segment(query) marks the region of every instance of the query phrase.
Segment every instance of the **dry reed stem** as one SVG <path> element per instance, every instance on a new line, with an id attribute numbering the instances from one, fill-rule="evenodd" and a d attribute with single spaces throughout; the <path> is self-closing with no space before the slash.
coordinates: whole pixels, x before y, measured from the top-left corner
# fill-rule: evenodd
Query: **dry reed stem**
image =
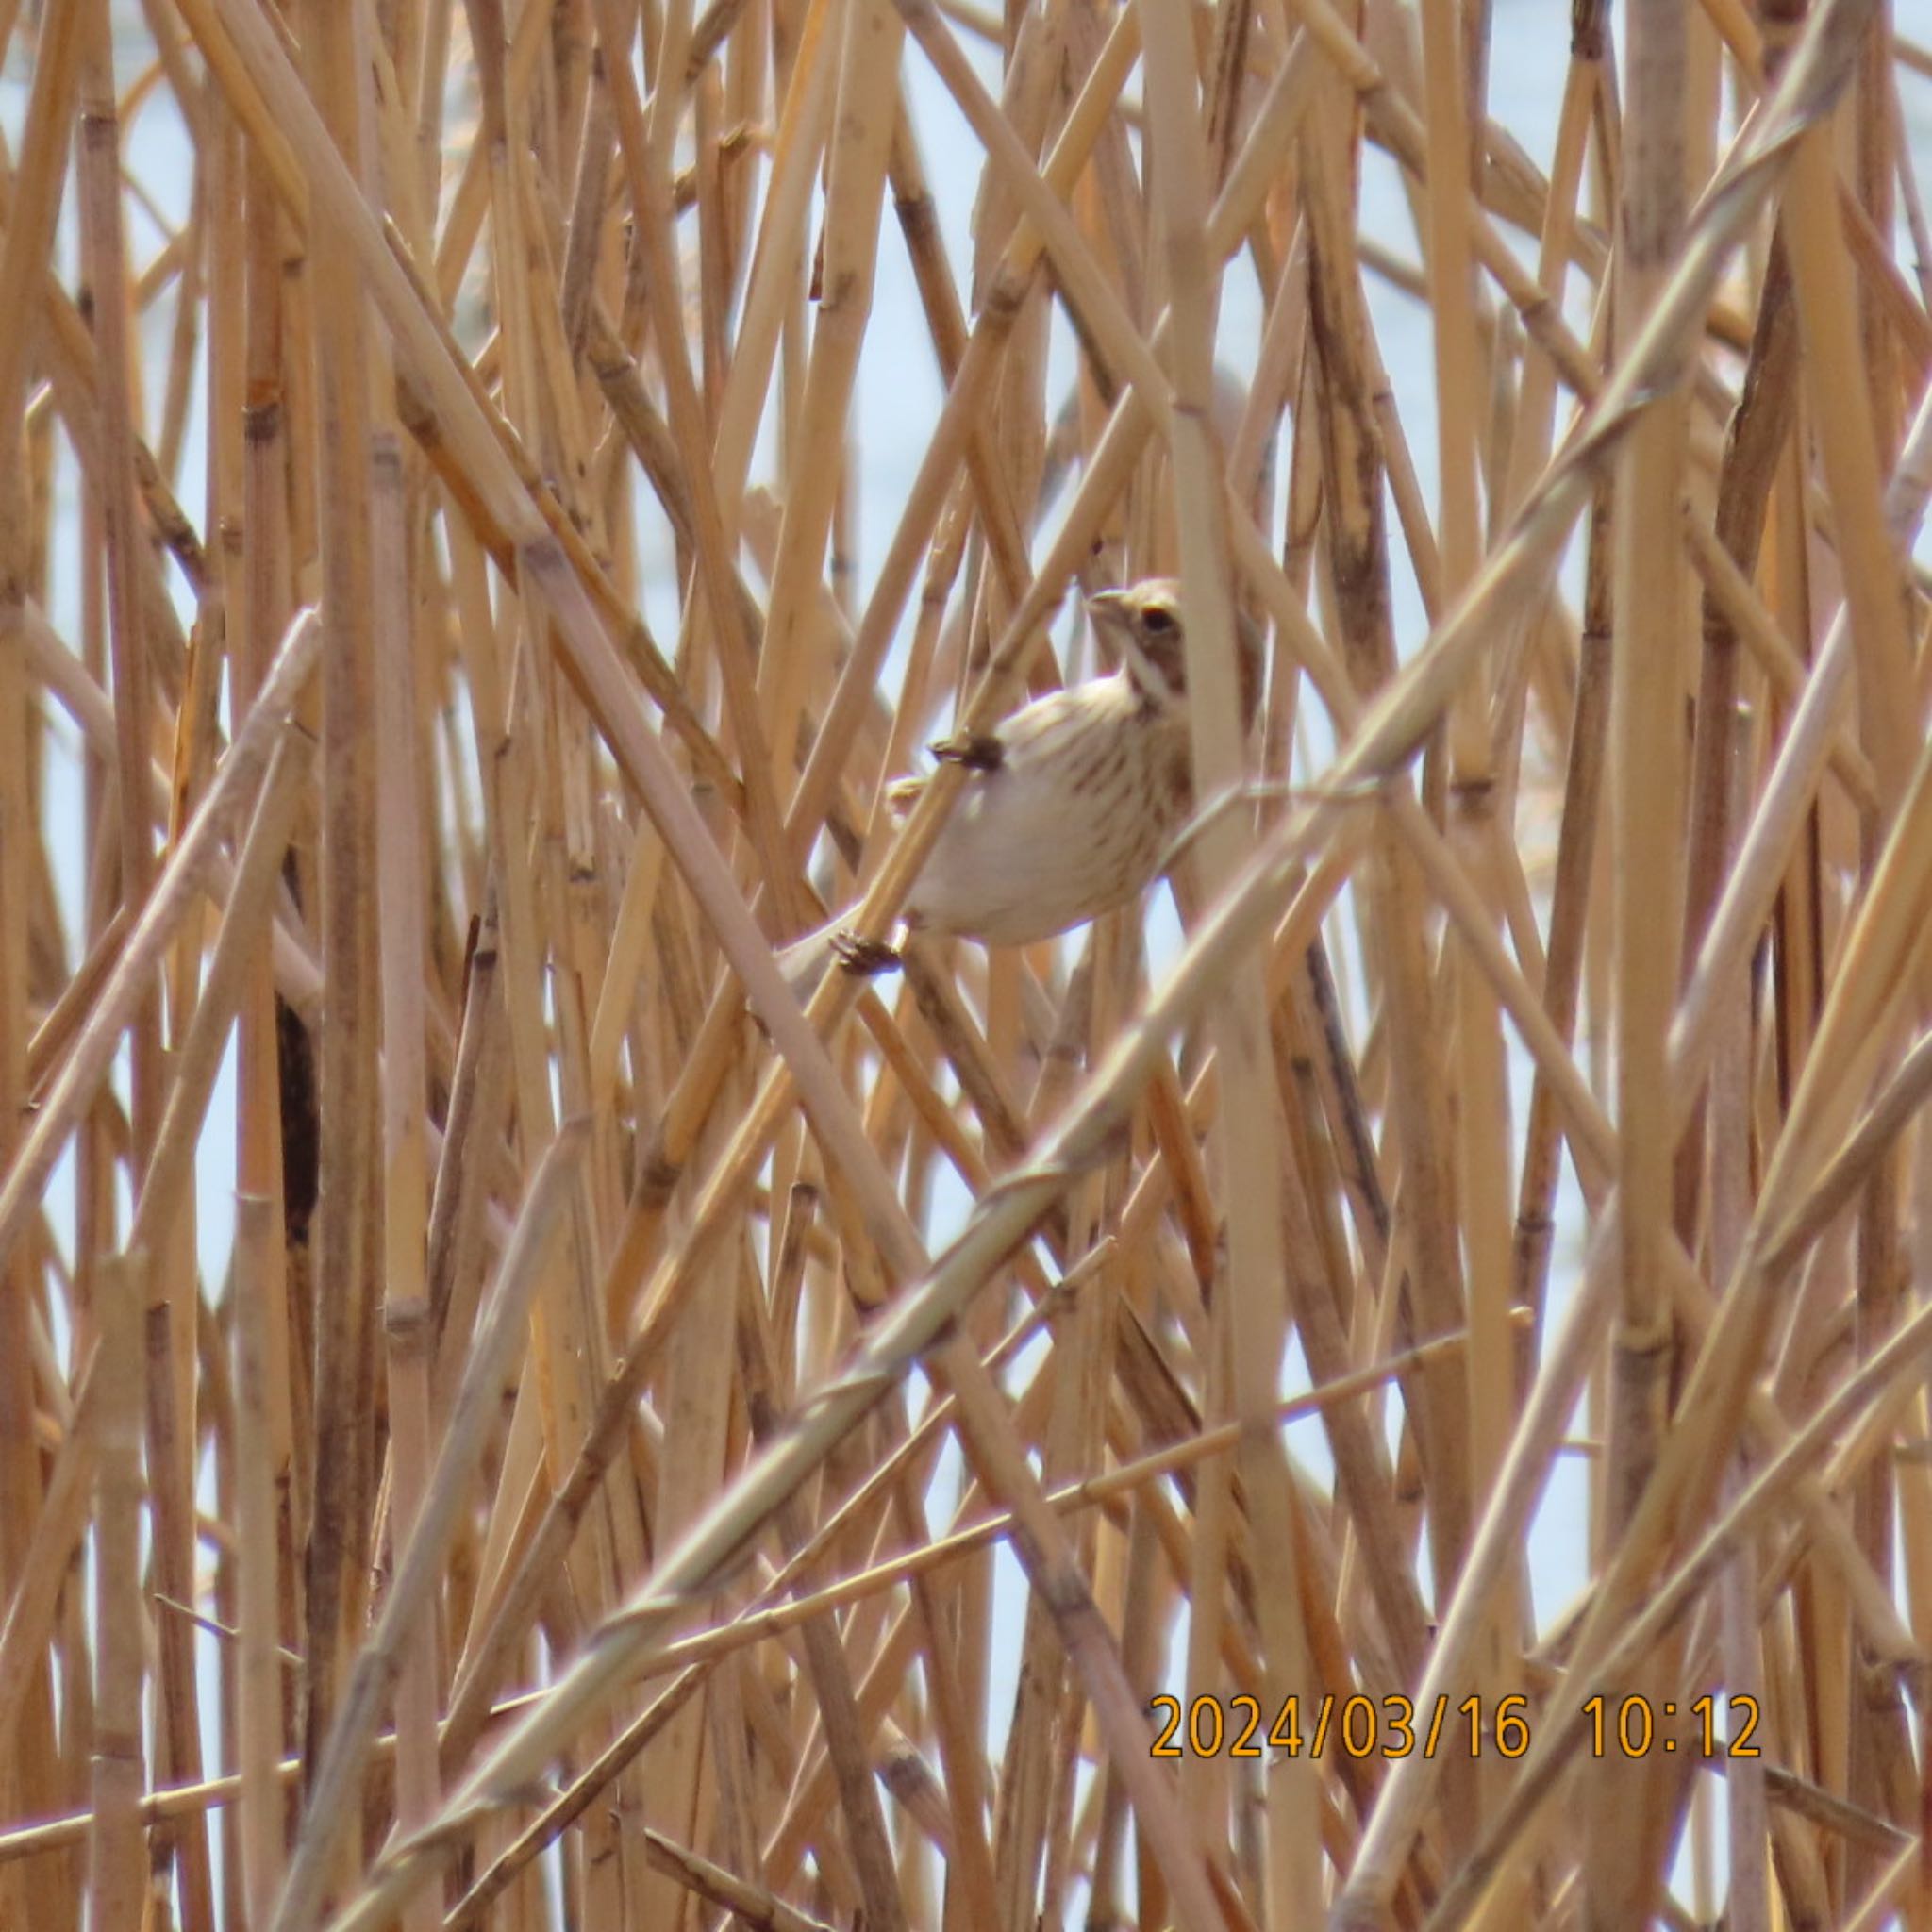
<path id="1" fill-rule="evenodd" d="M 1869 0 L 1526 10 L 1484 0 L 674 0 L 74 2 L 0 13 L 9 162 L 0 179 L 0 1921 L 252 1926 L 1217 1927 L 1932 1924 L 1920 1837 L 1932 1536 L 1925 917 L 1932 882 L 1922 521 L 1932 481 L 1923 33 Z M 1024 954 L 912 935 L 897 990 L 830 973 L 801 1007 L 773 949 L 825 914 L 883 941 L 976 775 L 945 759 L 903 813 L 889 794 L 932 735 L 994 739 L 1017 704 L 1098 664 L 1066 593 L 1159 572 L 1181 579 L 1196 819 L 1168 855 L 1181 936 L 1146 902 Z M 1271 642 L 1261 723 L 1240 727 L 1234 625 L 1258 618 Z M 1695 1699 L 1722 1735 L 1750 1699 L 1762 1757 L 1705 1757 Z M 1632 1696 L 1675 1751 L 1616 1748 Z M 1226 1748 L 1289 1722 L 1302 1740 L 1271 1763 Z M 1416 1748 L 1386 1751 L 1397 1696 L 1415 1700 Z"/>

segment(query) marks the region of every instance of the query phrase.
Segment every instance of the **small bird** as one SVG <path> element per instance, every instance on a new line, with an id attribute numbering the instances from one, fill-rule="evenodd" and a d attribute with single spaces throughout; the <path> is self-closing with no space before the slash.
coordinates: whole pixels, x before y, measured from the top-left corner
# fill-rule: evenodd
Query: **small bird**
<path id="1" fill-rule="evenodd" d="M 1177 581 L 1154 578 L 1089 597 L 1085 606 L 1119 660 L 1114 672 L 1042 696 L 1013 714 L 991 737 L 946 740 L 931 747 L 936 758 L 968 766 L 969 777 L 907 898 L 905 925 L 1007 947 L 1047 940 L 1134 900 L 1161 868 L 1193 808 L 1184 636 Z M 780 953 L 793 985 L 810 987 L 830 950 L 858 971 L 884 970 L 897 958 L 891 949 L 858 942 L 833 923 Z M 1261 640 L 1251 621 L 1238 616 L 1242 723 L 1251 724 L 1262 687 Z M 903 815 L 925 781 L 915 778 L 893 788 L 891 803 Z"/>

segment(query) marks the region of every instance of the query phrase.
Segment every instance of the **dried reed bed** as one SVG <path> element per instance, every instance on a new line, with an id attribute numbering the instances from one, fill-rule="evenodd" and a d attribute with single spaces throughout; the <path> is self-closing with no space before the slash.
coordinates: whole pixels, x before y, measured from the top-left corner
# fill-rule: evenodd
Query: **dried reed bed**
<path id="1" fill-rule="evenodd" d="M 1911 550 L 1932 479 L 1932 246 L 1905 131 L 1926 117 L 1932 21 L 1862 0 L 1521 8 L 1482 0 L 1058 0 L 999 15 L 963 0 L 57 0 L 0 13 L 19 92 L 0 225 L 0 1925 L 134 1927 L 1180 1927 L 1928 1925 L 1924 1641 L 1932 1607 L 1930 1140 L 1932 762 L 1922 751 L 1929 585 Z M 1185 584 L 1200 823 L 1173 877 L 1185 936 L 1143 908 L 1027 955 L 915 942 L 895 979 L 830 974 L 800 1010 L 772 948 L 831 911 L 883 939 L 963 777 L 945 765 L 901 825 L 884 803 L 936 729 L 977 731 L 1091 660 L 1067 594 L 1161 571 Z M 856 428 L 856 398 L 937 364 L 945 392 L 904 484 Z M 1554 144 L 1517 136 L 1496 37 L 1569 35 Z M 1231 669 L 1237 611 L 1267 625 L 1263 724 L 1242 743 Z M 160 116 L 178 126 L 187 217 L 131 158 Z M 1364 174 L 1393 161 L 1407 203 L 1396 233 L 1362 225 Z M 878 299 L 882 250 L 910 262 L 911 306 Z M 1424 368 L 1373 323 L 1411 304 Z"/>

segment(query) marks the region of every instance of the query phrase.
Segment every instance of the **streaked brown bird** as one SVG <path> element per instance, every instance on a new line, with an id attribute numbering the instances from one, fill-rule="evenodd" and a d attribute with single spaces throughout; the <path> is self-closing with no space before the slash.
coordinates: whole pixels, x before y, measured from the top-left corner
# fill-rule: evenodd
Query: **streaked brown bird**
<path id="1" fill-rule="evenodd" d="M 934 755 L 969 766 L 967 781 L 908 896 L 905 925 L 1008 947 L 1042 941 L 1133 901 L 1158 873 L 1194 808 L 1183 623 L 1177 581 L 1155 577 L 1088 598 L 1087 608 L 1118 661 L 1114 672 L 1042 696 L 1013 714 L 988 739 L 941 741 Z M 809 988 L 832 950 L 861 970 L 891 964 L 891 950 L 845 943 L 835 922 L 797 941 L 781 955 L 793 984 Z M 1261 638 L 1249 619 L 1239 617 L 1240 683 L 1243 726 L 1252 722 L 1263 682 Z M 925 780 L 909 780 L 895 789 L 894 806 L 904 811 Z"/>

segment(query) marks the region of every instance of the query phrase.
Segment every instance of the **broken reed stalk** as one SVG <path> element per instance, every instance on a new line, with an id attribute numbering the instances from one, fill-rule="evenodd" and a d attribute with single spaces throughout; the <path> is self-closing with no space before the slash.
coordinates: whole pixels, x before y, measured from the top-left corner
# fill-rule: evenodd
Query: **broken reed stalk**
<path id="1" fill-rule="evenodd" d="M 25 83 L 1 190 L 0 883 L 0 1919 L 41 1926 L 1451 1926 L 1535 1916 L 1932 1926 L 1919 1833 L 1932 1551 L 1926 969 L 1932 762 L 1921 750 L 1932 576 L 1913 557 L 1932 475 L 1927 60 L 1872 0 L 1598 7 L 1521 18 L 1474 0 L 1142 0 L 1110 12 L 889 0 L 403 0 L 373 9 L 237 0 L 84 0 L 0 20 L 0 59 Z M 1024 954 L 921 939 L 896 983 L 830 974 L 800 1007 L 773 951 L 830 910 L 883 940 L 972 776 L 946 761 L 903 813 L 887 795 L 935 731 L 994 737 L 1023 696 L 1095 669 L 1069 594 L 1151 574 L 1180 578 L 1196 799 L 1172 893 Z M 1263 725 L 1239 728 L 1235 624 L 1269 633 Z"/>

